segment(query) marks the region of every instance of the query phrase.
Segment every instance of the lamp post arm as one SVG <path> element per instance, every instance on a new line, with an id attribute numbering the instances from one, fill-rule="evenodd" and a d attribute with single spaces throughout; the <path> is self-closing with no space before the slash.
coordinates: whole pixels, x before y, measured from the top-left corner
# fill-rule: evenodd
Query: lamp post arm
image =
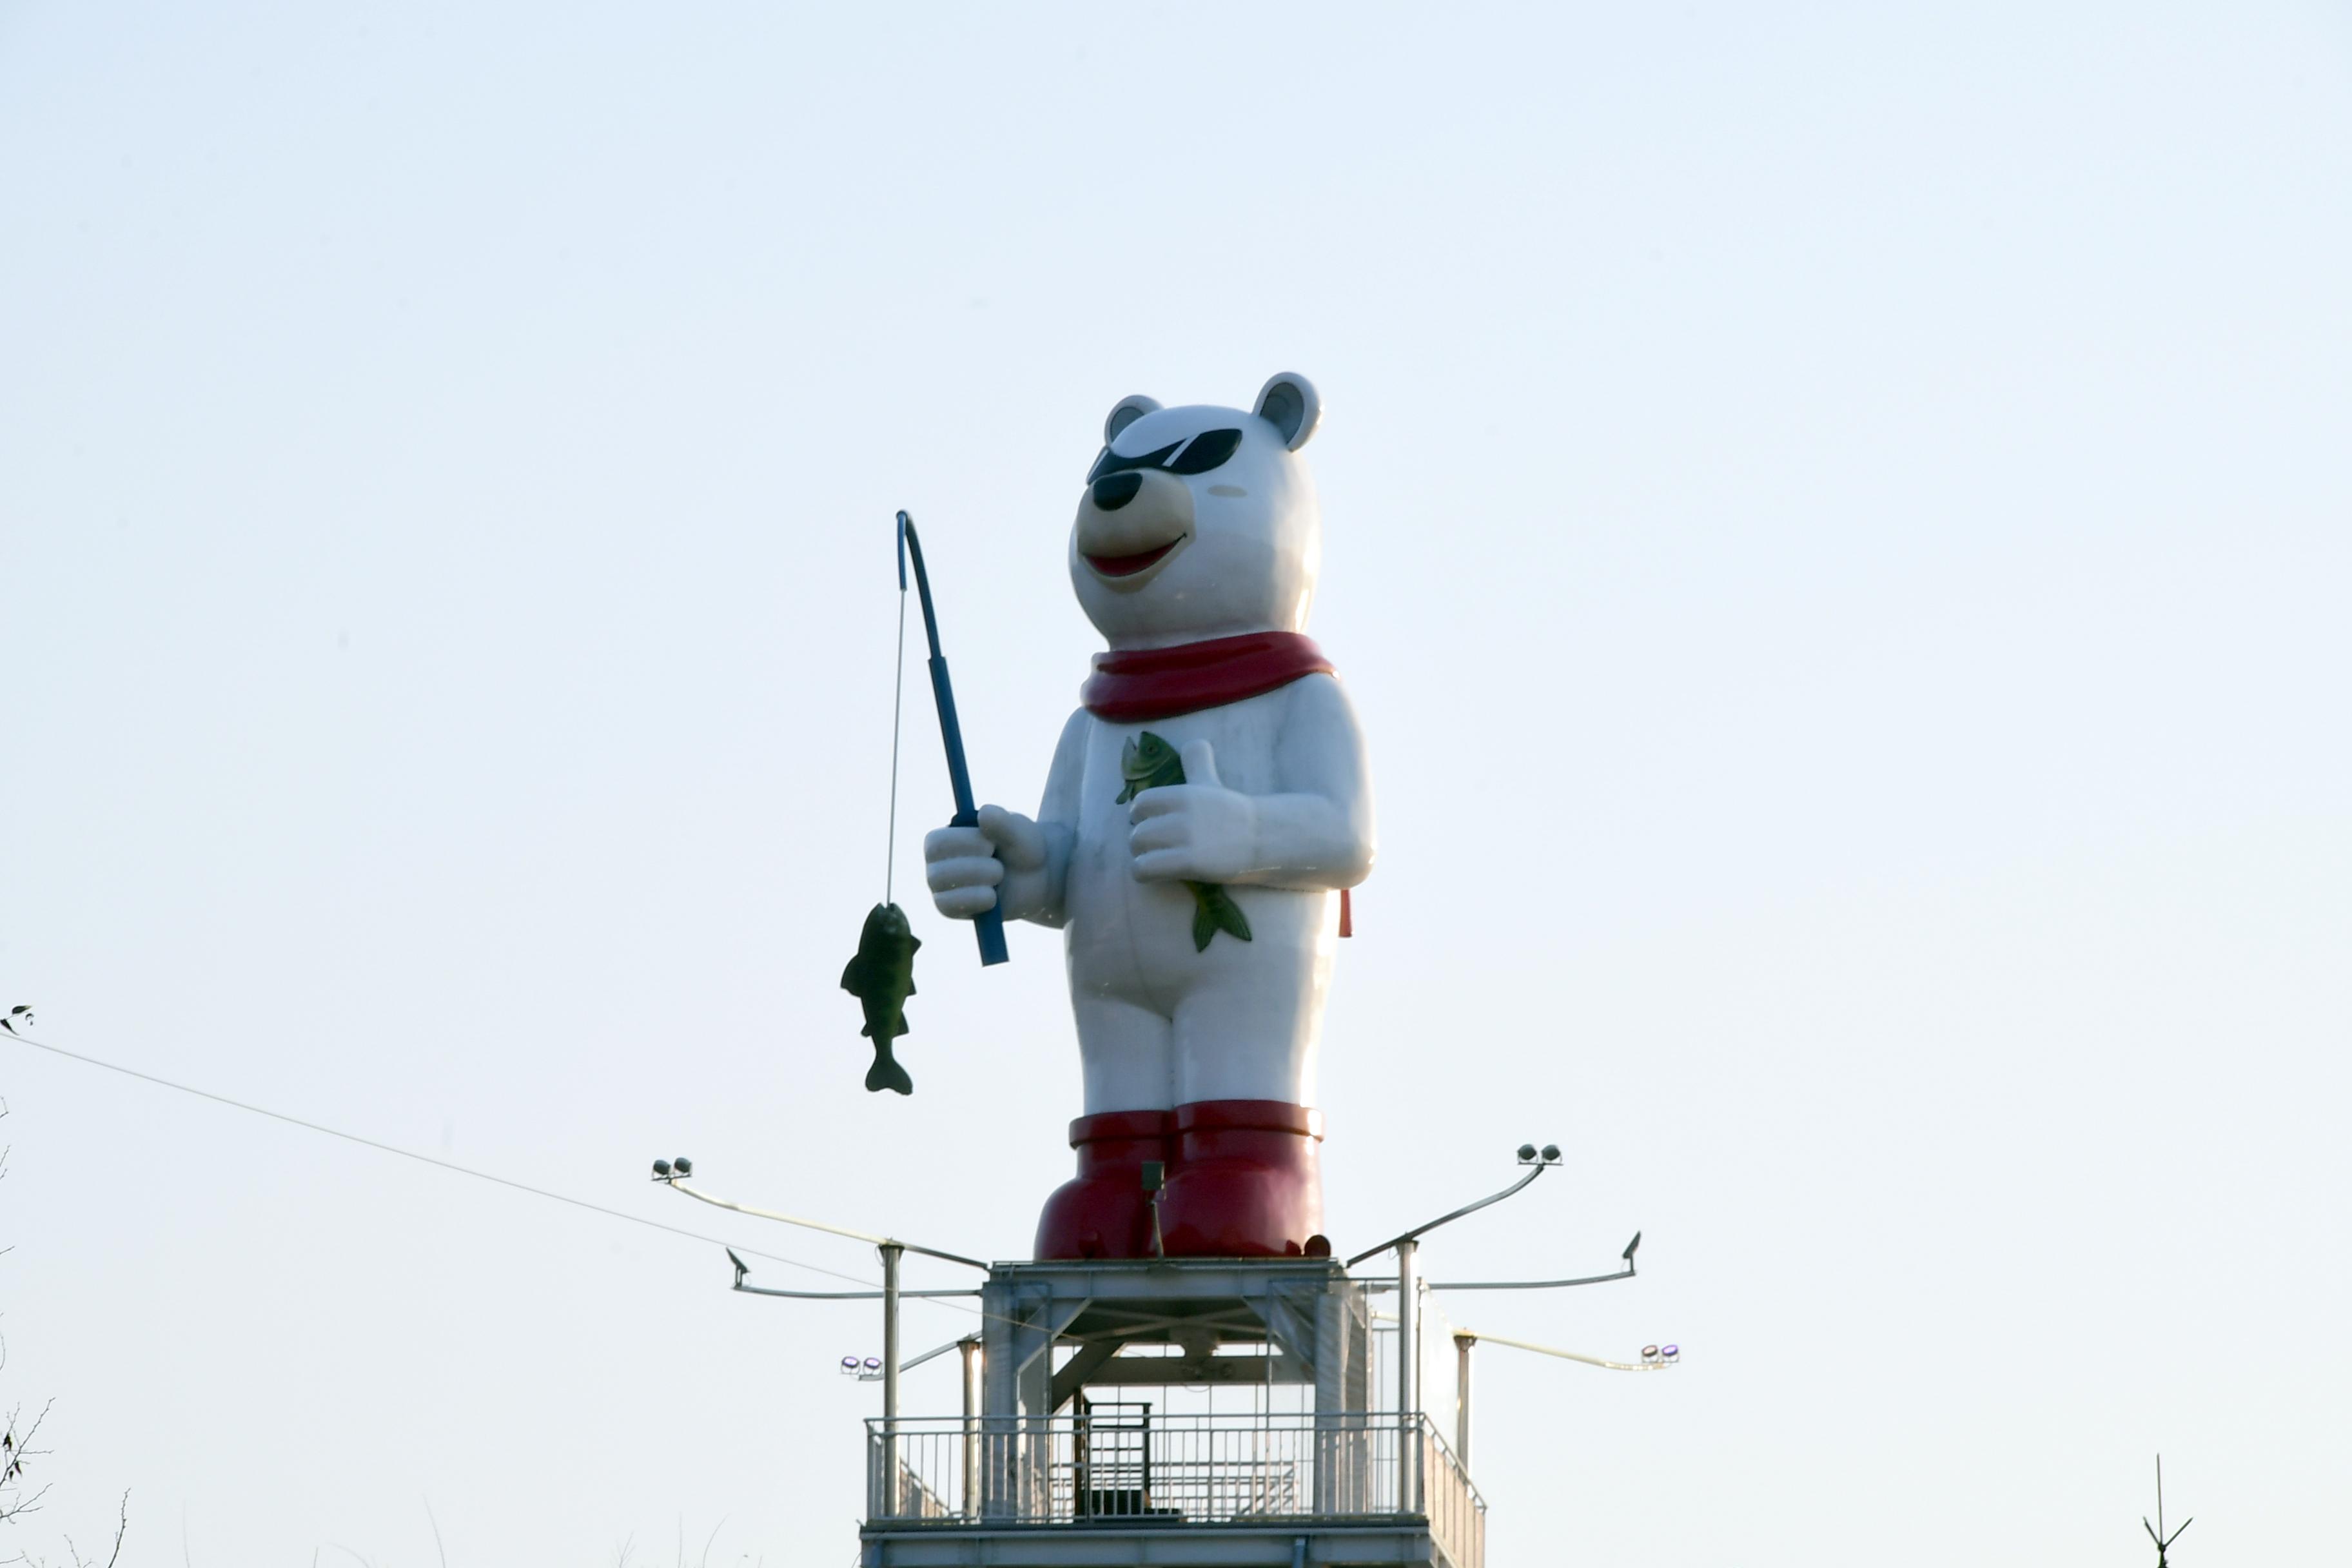
<path id="1" fill-rule="evenodd" d="M 1552 1280 L 1521 1281 L 1432 1282 L 1426 1288 L 1431 1290 L 1478 1290 L 1528 1289 L 1568 1288 L 1614 1281 L 1634 1277 L 1635 1271 L 1630 1264 L 1625 1269 L 1600 1276 Z"/>
<path id="2" fill-rule="evenodd" d="M 1348 1259 L 1345 1266 L 1350 1268 L 1369 1258 L 1402 1243 L 1416 1240 L 1424 1234 L 1452 1221 L 1499 1202 L 1521 1191 L 1541 1175 L 1549 1166 L 1546 1163 L 1535 1163 L 1525 1175 L 1507 1188 L 1465 1205 L 1390 1239 Z"/>
<path id="3" fill-rule="evenodd" d="M 1471 1290 L 1558 1289 L 1608 1282 L 1634 1277 L 1636 1270 L 1635 1256 L 1641 1245 L 1643 1233 L 1637 1230 L 1621 1255 L 1625 1266 L 1624 1269 L 1606 1275 L 1552 1280 L 1433 1283 L 1427 1289 Z"/>
<path id="4" fill-rule="evenodd" d="M 879 1246 L 889 1245 L 901 1247 L 904 1250 L 988 1271 L 991 1266 L 978 1259 L 810 1219 L 750 1206 L 705 1193 L 675 1177 L 658 1178 L 667 1185 L 688 1196 L 709 1205 L 735 1212 Z"/>
<path id="5" fill-rule="evenodd" d="M 947 1342 L 901 1363 L 899 1368 L 902 1373 L 957 1349 L 965 1342 L 961 1338 Z M 934 1293 L 905 1292 L 909 1296 Z"/>
<path id="6" fill-rule="evenodd" d="M 731 1287 L 739 1292 L 786 1299 L 817 1300 L 875 1300 L 883 1299 L 885 1292 L 878 1290 L 842 1292 L 803 1291 L 774 1288 L 756 1287 L 739 1282 Z M 976 1297 L 982 1292 L 975 1289 L 952 1289 L 904 1290 L 898 1293 L 903 1299 L 938 1299 Z"/>
<path id="7" fill-rule="evenodd" d="M 1507 1346 L 1605 1369 L 1630 1372 L 1647 1372 L 1663 1371 L 1677 1363 L 1670 1362 L 1638 1363 L 1621 1363 L 1528 1342 L 1488 1334 L 1465 1328 L 1457 1331 L 1457 1337 Z"/>

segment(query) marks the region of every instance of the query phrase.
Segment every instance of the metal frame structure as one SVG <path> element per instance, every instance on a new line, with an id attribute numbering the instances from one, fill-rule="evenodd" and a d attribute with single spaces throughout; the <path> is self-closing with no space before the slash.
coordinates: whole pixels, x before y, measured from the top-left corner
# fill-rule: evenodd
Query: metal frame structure
<path id="1" fill-rule="evenodd" d="M 885 1565 L 1270 1563 L 1395 1564 L 1426 1568 L 1483 1568 L 1485 1504 L 1469 1479 L 1470 1351 L 1479 1339 L 1616 1370 L 1656 1370 L 1464 1329 L 1454 1336 L 1460 1362 L 1452 1445 L 1421 1408 L 1422 1291 L 1561 1289 L 1633 1278 L 1638 1232 L 1615 1273 L 1554 1280 L 1430 1282 L 1420 1278 L 1419 1243 L 1429 1232 L 1521 1193 L 1561 1160 L 1557 1145 L 1518 1150 L 1526 1173 L 1509 1185 L 1342 1261 L 1328 1258 L 1080 1260 L 998 1263 L 728 1200 L 689 1184 L 691 1162 L 656 1162 L 655 1179 L 709 1205 L 874 1245 L 882 1262 L 881 1289 L 796 1290 L 748 1284 L 749 1265 L 730 1250 L 734 1290 L 797 1300 L 879 1300 L 883 1304 L 882 1415 L 870 1422 L 865 1563 Z M 1097 1415 L 1086 1391 L 1251 1385 L 1265 1389 L 1264 1406 L 1249 1415 L 1145 1415 L 1119 1423 Z M 902 1362 L 900 1302 L 979 1296 L 982 1329 Z M 961 1415 L 908 1419 L 900 1412 L 899 1374 L 955 1349 L 961 1352 Z M 1374 1407 L 1370 1296 L 1397 1290 L 1399 1348 L 1393 1409 Z M 985 1271 L 979 1288 L 905 1289 L 898 1276 L 908 1252 Z M 1388 1249 L 1398 1254 L 1392 1279 L 1356 1277 L 1351 1268 Z M 1277 1415 L 1272 1394 L 1286 1386 L 1302 1403 Z M 1181 1551 L 1165 1532 L 1182 1526 Z"/>
<path id="2" fill-rule="evenodd" d="M 1528 1172 L 1511 1185 L 1425 1223 L 1348 1259 L 1349 1268 L 1392 1248 L 1398 1256 L 1398 1411 L 1401 1421 L 1412 1419 L 1420 1412 L 1421 1328 L 1420 1293 L 1423 1290 L 1551 1289 L 1602 1283 L 1635 1277 L 1634 1258 L 1643 1237 L 1638 1230 L 1621 1254 L 1626 1268 L 1610 1274 L 1553 1280 L 1513 1281 L 1423 1282 L 1418 1272 L 1419 1238 L 1445 1225 L 1516 1195 L 1561 1161 L 1559 1145 L 1520 1145 L 1517 1160 Z M 1457 1332 L 1458 1368 L 1456 1394 L 1457 1413 L 1455 1450 L 1466 1469 L 1469 1448 L 1469 1347 Z M 1572 1352 L 1546 1351 L 1572 1360 L 1593 1361 Z"/>

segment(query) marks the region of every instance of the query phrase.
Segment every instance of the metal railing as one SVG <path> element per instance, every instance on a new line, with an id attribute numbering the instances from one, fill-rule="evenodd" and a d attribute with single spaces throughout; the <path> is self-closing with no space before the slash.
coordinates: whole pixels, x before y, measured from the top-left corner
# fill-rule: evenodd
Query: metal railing
<path id="1" fill-rule="evenodd" d="M 1104 1406 L 1091 1414 L 1045 1418 L 907 1418 L 868 1421 L 867 1514 L 872 1523 L 899 1525 L 1067 1525 L 1115 1521 L 1177 1524 L 1423 1518 L 1453 1568 L 1482 1568 L 1486 1505 L 1426 1415 L 1401 1418 L 1394 1414 L 1154 1415 L 1144 1406 Z"/>

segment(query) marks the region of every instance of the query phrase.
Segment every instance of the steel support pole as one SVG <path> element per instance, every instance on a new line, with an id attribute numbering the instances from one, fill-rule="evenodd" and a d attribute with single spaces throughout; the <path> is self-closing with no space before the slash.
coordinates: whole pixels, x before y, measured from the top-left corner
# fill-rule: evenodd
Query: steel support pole
<path id="1" fill-rule="evenodd" d="M 982 1498 L 982 1469 L 980 1427 L 982 1339 L 976 1334 L 960 1341 L 962 1377 L 962 1423 L 964 1451 L 962 1510 L 967 1518 L 979 1518 Z"/>
<path id="2" fill-rule="evenodd" d="M 899 1268 L 904 1248 L 896 1242 L 885 1242 L 878 1247 L 883 1268 L 883 1435 L 884 1495 L 889 1504 L 888 1514 L 895 1517 L 901 1511 L 897 1424 L 899 1411 Z"/>
<path id="3" fill-rule="evenodd" d="M 1475 1335 L 1458 1333 L 1454 1336 L 1457 1352 L 1455 1445 L 1456 1460 L 1465 1476 L 1470 1472 L 1472 1402 L 1472 1351 L 1476 1342 Z"/>
<path id="4" fill-rule="evenodd" d="M 1408 1239 L 1396 1244 L 1399 1265 L 1398 1347 L 1399 1475 L 1398 1506 L 1401 1511 L 1419 1512 L 1420 1342 L 1419 1282 L 1416 1240 Z"/>

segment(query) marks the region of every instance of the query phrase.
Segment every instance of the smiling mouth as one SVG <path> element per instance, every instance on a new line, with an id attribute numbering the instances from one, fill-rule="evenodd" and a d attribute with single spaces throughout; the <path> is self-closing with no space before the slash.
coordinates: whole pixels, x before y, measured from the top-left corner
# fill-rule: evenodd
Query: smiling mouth
<path id="1" fill-rule="evenodd" d="M 1084 557 L 1090 568 L 1104 577 L 1118 578 L 1131 576 L 1145 571 L 1164 558 L 1184 542 L 1183 535 L 1164 544 L 1138 553 L 1116 556 L 1087 554 Z"/>

